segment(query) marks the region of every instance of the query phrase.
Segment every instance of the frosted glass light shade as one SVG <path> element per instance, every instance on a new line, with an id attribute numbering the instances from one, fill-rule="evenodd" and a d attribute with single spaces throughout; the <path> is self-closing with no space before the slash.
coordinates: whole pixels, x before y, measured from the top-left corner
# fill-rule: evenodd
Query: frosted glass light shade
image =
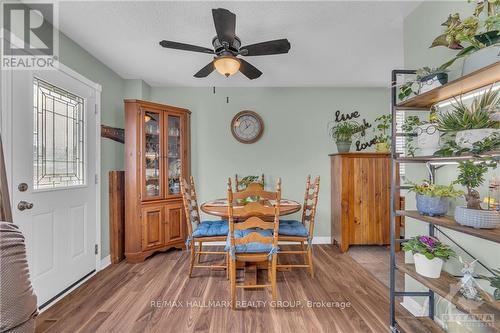
<path id="1" fill-rule="evenodd" d="M 240 64 L 239 60 L 235 57 L 231 56 L 223 56 L 216 58 L 214 61 L 214 66 L 217 71 L 221 74 L 227 77 L 236 73 L 239 69 L 240 68 Z"/>

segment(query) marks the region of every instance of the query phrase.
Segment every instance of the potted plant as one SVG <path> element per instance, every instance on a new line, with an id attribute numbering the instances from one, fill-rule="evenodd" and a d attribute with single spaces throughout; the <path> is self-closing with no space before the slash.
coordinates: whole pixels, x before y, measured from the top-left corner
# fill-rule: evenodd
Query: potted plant
<path id="1" fill-rule="evenodd" d="M 409 155 L 414 156 L 415 151 L 418 149 L 422 156 L 431 156 L 440 149 L 440 132 L 436 123 L 436 112 L 433 107 L 429 120 L 430 121 L 420 121 L 419 117 L 411 115 L 406 118 L 402 126 L 402 130 L 406 133 L 410 134 L 410 139 L 406 141 Z M 417 136 L 415 141 L 411 136 Z"/>
<path id="2" fill-rule="evenodd" d="M 496 132 L 481 141 L 475 142 L 470 149 L 466 148 L 459 147 L 455 141 L 451 140 L 445 141 L 442 148 L 435 152 L 434 156 L 448 157 L 451 156 L 460 156 L 464 154 L 471 154 L 476 156 L 480 156 L 482 154 L 486 154 L 500 150 L 500 133 Z"/>
<path id="3" fill-rule="evenodd" d="M 479 279 L 481 279 L 489 281 L 491 287 L 495 288 L 493 295 L 496 301 L 500 301 L 500 269 L 490 269 L 492 270 L 494 274 L 492 277 L 488 277 L 483 275 L 478 276 Z"/>
<path id="4" fill-rule="evenodd" d="M 498 90 L 494 91 L 491 89 L 478 97 L 474 98 L 470 106 L 466 105 L 461 99 L 457 100 L 453 103 L 450 111 L 442 113 L 437 116 L 437 121 L 438 129 L 442 132 L 456 132 L 455 141 L 459 147 L 471 149 L 475 143 L 481 141 L 495 133 L 500 133 L 500 121 L 493 117 L 500 104 L 500 95 Z"/>
<path id="5" fill-rule="evenodd" d="M 415 95 L 421 94 L 440 86 L 446 84 L 448 81 L 448 70 L 442 66 L 434 68 L 428 67 L 426 66 L 419 69 L 417 69 L 415 78 L 411 80 L 407 81 L 399 88 L 399 92 L 398 97 L 402 101 L 414 94 Z"/>
<path id="6" fill-rule="evenodd" d="M 455 252 L 447 245 L 442 243 L 436 238 L 428 236 L 417 236 L 402 244 L 403 251 L 407 252 L 411 251 L 414 257 L 415 267 L 417 273 L 423 276 L 431 278 L 439 278 L 443 263 L 451 257 L 455 257 Z"/>
<path id="7" fill-rule="evenodd" d="M 427 181 L 420 184 L 410 182 L 411 186 L 409 190 L 416 194 L 416 203 L 418 212 L 423 215 L 434 216 L 442 216 L 447 214 L 449 206 L 449 199 L 458 197 L 465 194 L 461 191 L 453 189 L 453 184 L 447 185 L 441 185 L 429 184 Z"/>
<path id="8" fill-rule="evenodd" d="M 241 189 L 245 189 L 252 183 L 259 182 L 259 176 L 255 176 L 250 175 L 243 177 L 240 181 L 239 179 L 237 186 Z"/>
<path id="9" fill-rule="evenodd" d="M 457 180 L 454 182 L 466 187 L 467 191 L 465 197 L 467 203 L 467 207 L 459 206 L 455 207 L 455 219 L 459 224 L 476 228 L 482 228 L 491 229 L 500 226 L 500 211 L 490 210 L 482 210 L 479 192 L 475 189 L 484 183 L 484 176 L 489 168 L 496 168 L 497 163 L 489 160 L 484 160 L 476 162 L 473 160 L 461 161 L 458 166 L 459 174 Z"/>
<path id="10" fill-rule="evenodd" d="M 375 148 L 377 152 L 381 152 L 386 153 L 390 151 L 391 143 L 391 137 L 389 134 L 392 122 L 392 117 L 390 114 L 386 114 L 379 117 L 374 120 L 378 124 L 374 130 L 378 130 L 379 134 L 375 136 Z"/>
<path id="11" fill-rule="evenodd" d="M 363 130 L 363 127 L 354 121 L 343 121 L 334 126 L 330 127 L 329 133 L 332 139 L 336 142 L 337 148 L 339 153 L 349 152 L 352 141 L 353 136 Z"/>
<path id="12" fill-rule="evenodd" d="M 440 25 L 445 27 L 444 33 L 434 39 L 430 47 L 444 46 L 456 50 L 460 50 L 454 58 L 441 66 L 447 68 L 459 58 L 465 58 L 463 70 L 462 74 L 464 75 L 495 62 L 499 60 L 498 50 L 495 46 L 499 46 L 500 38 L 499 32 L 500 24 L 500 18 L 498 11 L 500 4 L 499 0 L 481 0 L 476 2 L 476 6 L 472 15 L 462 20 L 458 13 L 448 16 L 448 20 Z"/>

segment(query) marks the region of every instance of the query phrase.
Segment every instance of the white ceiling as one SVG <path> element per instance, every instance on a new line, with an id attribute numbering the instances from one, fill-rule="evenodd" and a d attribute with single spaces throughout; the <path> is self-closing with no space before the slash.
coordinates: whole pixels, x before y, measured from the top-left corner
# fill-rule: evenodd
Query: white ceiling
<path id="1" fill-rule="evenodd" d="M 152 86 L 241 86 L 246 87 L 261 86 L 364 86 L 388 86 L 390 70 L 403 66 L 403 19 L 421 2 L 399 1 L 283 2 L 152 2 L 148 1 L 98 2 L 60 2 L 59 12 L 60 30 L 121 76 L 128 79 L 142 79 Z M 211 48 L 211 39 L 215 36 L 211 8 L 226 8 L 237 14 L 236 31 L 243 45 L 281 38 L 288 38 L 292 47 L 288 54 L 245 58 L 264 73 L 260 78 L 250 81 L 240 73 L 226 79 L 215 72 L 203 79 L 195 79 L 192 75 L 212 60 L 211 55 L 162 48 L 157 43 L 163 39 L 198 45 Z"/>

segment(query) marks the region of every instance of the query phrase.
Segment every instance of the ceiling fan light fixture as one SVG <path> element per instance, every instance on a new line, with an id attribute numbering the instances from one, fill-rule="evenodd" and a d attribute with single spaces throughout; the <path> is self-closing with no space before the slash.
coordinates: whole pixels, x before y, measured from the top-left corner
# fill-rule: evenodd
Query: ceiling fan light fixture
<path id="1" fill-rule="evenodd" d="M 240 62 L 237 57 L 231 56 L 221 56 L 214 59 L 214 66 L 217 71 L 221 74 L 227 77 L 228 77 L 234 74 L 239 71 L 240 66 Z"/>

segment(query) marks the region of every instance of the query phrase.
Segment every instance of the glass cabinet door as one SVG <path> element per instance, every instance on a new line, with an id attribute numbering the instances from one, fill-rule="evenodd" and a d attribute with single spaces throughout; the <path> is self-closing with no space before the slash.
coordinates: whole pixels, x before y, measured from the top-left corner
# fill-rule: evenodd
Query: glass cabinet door
<path id="1" fill-rule="evenodd" d="M 143 199 L 154 199 L 161 198 L 163 193 L 161 181 L 162 177 L 162 154 L 161 139 L 162 135 L 161 124 L 162 118 L 161 113 L 153 111 L 143 111 L 143 149 L 144 153 L 143 176 Z"/>
<path id="2" fill-rule="evenodd" d="M 168 180 L 168 195 L 180 195 L 180 180 L 182 172 L 182 165 L 181 134 L 181 116 L 168 115 L 167 126 L 167 141 L 168 145 L 167 156 Z"/>

